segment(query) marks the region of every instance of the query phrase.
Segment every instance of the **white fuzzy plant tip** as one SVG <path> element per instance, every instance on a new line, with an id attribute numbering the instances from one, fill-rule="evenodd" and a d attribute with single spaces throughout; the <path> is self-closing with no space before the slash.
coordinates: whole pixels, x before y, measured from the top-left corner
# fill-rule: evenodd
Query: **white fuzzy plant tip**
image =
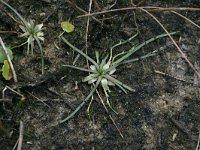
<path id="1" fill-rule="evenodd" d="M 98 64 L 97 68 L 95 65 L 91 65 L 90 68 L 90 69 L 92 73 L 87 76 L 83 79 L 83 82 L 88 82 L 88 84 L 90 84 L 95 83 L 101 76 L 101 84 L 103 88 L 104 92 L 108 98 L 108 92 L 110 92 L 109 86 L 114 86 L 116 83 L 113 81 L 112 81 L 105 77 L 107 76 L 111 76 L 115 73 L 116 69 L 117 68 L 114 68 L 110 70 L 108 69 L 113 66 L 112 65 L 110 59 L 106 64 L 105 62 L 105 58 L 100 64 Z"/>
<path id="2" fill-rule="evenodd" d="M 34 42 L 37 37 L 40 41 L 44 41 L 44 33 L 41 31 L 45 28 L 43 28 L 43 24 L 38 24 L 36 25 L 34 21 L 35 20 L 29 20 L 31 21 L 27 21 L 27 23 L 23 25 L 18 26 L 20 27 L 20 28 L 24 33 L 19 36 L 22 37 L 27 38 L 27 54 L 29 54 L 30 52 L 30 48 L 31 50 L 32 55 L 33 54 L 34 44 Z"/>

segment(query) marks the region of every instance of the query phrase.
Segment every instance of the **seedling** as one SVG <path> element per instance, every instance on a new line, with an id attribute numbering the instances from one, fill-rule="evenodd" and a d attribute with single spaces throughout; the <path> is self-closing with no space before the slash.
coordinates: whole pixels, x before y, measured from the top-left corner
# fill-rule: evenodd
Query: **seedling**
<path id="1" fill-rule="evenodd" d="M 148 40 L 136 46 L 134 46 L 129 50 L 119 54 L 113 56 L 112 52 L 114 48 L 118 46 L 126 43 L 131 40 L 137 36 L 137 34 L 135 35 L 129 39 L 123 42 L 121 42 L 113 46 L 110 51 L 110 52 L 111 53 L 101 60 L 99 60 L 99 55 L 100 54 L 96 53 L 96 61 L 74 46 L 65 38 L 62 35 L 61 37 L 64 42 L 74 50 L 80 54 L 88 60 L 91 64 L 89 68 L 88 69 L 74 66 L 70 65 L 65 65 L 63 66 L 68 67 L 82 71 L 88 72 L 90 74 L 84 78 L 83 77 L 83 82 L 88 82 L 88 84 L 93 84 L 93 88 L 85 99 L 68 117 L 58 122 L 58 124 L 66 121 L 73 117 L 83 106 L 87 101 L 91 98 L 98 87 L 100 84 L 103 88 L 103 90 L 107 99 L 107 105 L 111 108 L 112 108 L 108 99 L 110 90 L 110 88 L 108 87 L 116 85 L 117 86 L 125 93 L 128 91 L 134 92 L 135 90 L 129 86 L 123 83 L 117 79 L 113 76 L 118 66 L 135 61 L 133 60 L 127 60 L 130 56 L 139 50 L 144 46 L 158 39 L 168 36 L 168 34 L 162 34 Z M 176 32 L 173 32 L 169 34 L 172 35 L 176 34 Z M 147 54 L 147 56 L 152 56 L 151 54 Z"/>
<path id="2" fill-rule="evenodd" d="M 34 20 L 29 20 L 31 21 L 27 22 L 27 26 L 19 25 L 21 26 L 19 26 L 24 33 L 20 35 L 20 37 L 24 37 L 27 38 L 27 54 L 29 54 L 30 52 L 30 48 L 31 50 L 31 54 L 33 55 L 34 43 L 34 42 L 36 39 L 36 38 L 42 41 L 44 41 L 44 33 L 42 32 L 43 28 L 42 29 L 43 25 L 44 24 L 40 24 L 36 25 L 34 22 Z"/>
<path id="3" fill-rule="evenodd" d="M 28 39 L 27 40 L 25 43 L 27 43 L 27 54 L 29 54 L 31 48 L 31 54 L 33 54 L 34 44 L 35 40 L 36 41 L 39 47 L 41 55 L 41 62 L 42 70 L 42 74 L 44 74 L 44 62 L 43 49 L 41 45 L 40 41 L 44 41 L 44 35 L 42 31 L 43 29 L 43 24 L 40 24 L 36 25 L 33 20 L 27 21 L 10 5 L 4 1 L 2 0 L 0 0 L 0 2 L 7 6 L 9 8 L 19 17 L 22 22 L 22 25 L 19 26 L 24 33 L 20 35 L 20 37 L 24 37 Z M 24 44 L 23 42 L 22 46 Z"/>

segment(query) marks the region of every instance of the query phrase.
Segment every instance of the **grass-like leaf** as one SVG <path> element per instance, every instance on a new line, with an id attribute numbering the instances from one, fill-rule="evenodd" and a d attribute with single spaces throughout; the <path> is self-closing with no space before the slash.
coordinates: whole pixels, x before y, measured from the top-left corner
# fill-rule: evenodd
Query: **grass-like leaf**
<path id="1" fill-rule="evenodd" d="M 80 54 L 88 60 L 94 65 L 95 65 L 96 68 L 98 68 L 98 64 L 90 57 L 80 50 L 74 46 L 70 43 L 69 43 L 67 39 L 66 39 L 62 36 L 61 35 L 62 40 L 69 46 L 74 50 Z"/>
<path id="2" fill-rule="evenodd" d="M 114 62 L 113 61 L 113 65 L 118 65 L 123 61 L 133 54 L 139 50 L 144 46 L 158 39 L 168 36 L 168 34 L 163 34 L 159 35 L 150 39 L 135 47 L 135 46 L 132 47 L 127 54 L 123 56 L 119 59 Z M 177 33 L 178 32 L 174 32 L 170 33 L 170 35 L 173 35 Z"/>
<path id="3" fill-rule="evenodd" d="M 95 85 L 92 90 L 91 90 L 89 94 L 85 99 L 72 113 L 66 118 L 58 122 L 60 123 L 58 124 L 63 123 L 67 121 L 73 117 L 84 105 L 93 95 L 99 85 L 100 81 L 101 81 L 101 77 L 99 77 Z"/>

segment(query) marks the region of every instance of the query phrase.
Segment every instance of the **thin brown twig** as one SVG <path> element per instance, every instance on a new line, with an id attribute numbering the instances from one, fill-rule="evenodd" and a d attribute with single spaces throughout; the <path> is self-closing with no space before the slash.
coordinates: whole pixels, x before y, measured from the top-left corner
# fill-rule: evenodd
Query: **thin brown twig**
<path id="1" fill-rule="evenodd" d="M 3 13 L 4 11 L 7 16 L 8 16 L 14 21 L 19 24 L 22 24 L 14 18 L 11 14 L 0 7 L 0 9 Z"/>
<path id="2" fill-rule="evenodd" d="M 186 56 L 175 41 L 169 33 L 168 31 L 156 17 L 152 14 L 146 10 L 141 8 L 141 10 L 145 12 L 155 20 L 163 29 L 168 35 L 171 40 L 177 49 L 180 54 L 181 54 L 182 58 L 184 58 L 191 68 L 196 74 L 200 79 L 200 74 L 199 73 L 195 68 L 193 65 Z"/>
<path id="3" fill-rule="evenodd" d="M 87 12 L 78 6 L 74 4 L 74 3 L 69 0 L 66 1 L 66 2 L 76 9 L 85 14 L 88 14 L 88 12 Z M 101 25 L 101 21 L 94 17 L 94 16 L 90 17 L 95 21 Z M 104 27 L 106 27 L 105 24 Z"/>
<path id="4" fill-rule="evenodd" d="M 85 41 L 85 48 L 86 54 L 87 56 L 88 42 L 88 34 L 89 28 L 90 18 L 88 15 L 86 28 Z M 90 0 L 88 13 L 90 14 L 92 5 L 92 0 Z M 87 65 L 88 69 L 89 68 L 89 64 L 88 59 L 86 59 Z"/>
<path id="5" fill-rule="evenodd" d="M 26 92 L 38 101 L 42 103 L 48 107 L 49 108 L 51 107 L 42 100 L 31 93 L 27 91 Z"/>
<path id="6" fill-rule="evenodd" d="M 9 89 L 9 90 L 18 95 L 21 96 L 21 100 L 24 100 L 25 99 L 24 95 L 23 95 L 17 91 L 16 91 L 10 87 L 9 86 L 5 86 L 5 87 L 2 91 L 2 99 L 5 99 L 5 91 Z"/>
<path id="7" fill-rule="evenodd" d="M 157 7 L 153 8 L 147 11 L 150 11 L 148 12 L 162 11 L 200 11 L 200 8 L 196 8 L 186 7 L 171 7 L 167 8 L 159 7 L 156 8 Z"/>
<path id="8" fill-rule="evenodd" d="M 190 131 L 182 124 L 177 120 L 172 117 L 170 117 L 170 120 L 176 127 L 177 128 L 187 136 L 191 143 L 190 142 L 191 149 L 194 149 L 193 137 L 191 135 Z"/>
<path id="9" fill-rule="evenodd" d="M 113 12 L 121 11 L 125 11 L 130 10 L 137 9 L 137 7 L 125 7 L 127 8 L 122 8 L 116 9 L 106 10 L 98 12 L 88 14 L 87 12 L 87 14 L 78 16 L 78 18 L 91 16 L 103 14 Z"/>
<path id="10" fill-rule="evenodd" d="M 8 33 L 15 34 L 19 35 L 21 33 L 14 31 L 0 31 L 0 34 L 4 34 Z"/>
<path id="11" fill-rule="evenodd" d="M 149 13 L 151 11 L 170 11 L 174 10 L 185 11 L 185 10 L 190 11 L 200 11 L 200 8 L 196 8 L 184 7 L 179 8 L 175 7 L 168 8 L 158 7 L 147 6 L 145 7 L 138 7 L 134 6 L 136 7 L 129 7 L 114 9 L 102 11 L 88 14 L 86 14 L 78 16 L 78 18 L 83 17 L 92 16 L 108 13 L 120 11 L 124 11 L 138 9 L 148 9 Z"/>
<path id="12" fill-rule="evenodd" d="M 89 26 L 90 18 L 88 15 L 86 28 L 85 41 L 85 49 L 87 55 L 88 43 L 88 34 Z M 90 0 L 88 13 L 90 13 L 91 12 L 92 0 Z M 80 56 L 80 55 L 79 53 L 74 60 L 73 63 L 74 66 L 76 62 L 79 58 Z M 86 60 L 87 64 L 87 65 L 89 69 L 89 64 L 87 58 Z"/>
<path id="13" fill-rule="evenodd" d="M 19 138 L 18 138 L 12 150 L 15 150 L 18 144 L 19 140 Z"/>
<path id="14" fill-rule="evenodd" d="M 200 139 L 200 129 L 199 131 L 199 135 L 196 148 L 195 150 L 198 150 L 199 149 Z"/>
<path id="15" fill-rule="evenodd" d="M 180 81 L 194 86 L 199 87 L 200 87 L 199 85 L 185 80 L 180 78 L 175 77 L 166 73 L 156 70 L 154 70 L 155 73 L 163 76 L 172 78 L 178 81 Z"/>
<path id="16" fill-rule="evenodd" d="M 3 42 L 1 36 L 0 38 L 0 43 L 6 55 L 8 62 L 9 62 L 12 73 L 13 74 L 14 82 L 18 82 L 16 73 L 13 65 L 10 57 L 6 47 L 5 46 Z"/>
<path id="17" fill-rule="evenodd" d="M 21 23 L 14 18 L 10 13 L 7 13 L 9 17 L 15 21 L 16 23 L 21 24 Z"/>
<path id="18" fill-rule="evenodd" d="M 24 126 L 22 121 L 20 121 L 20 125 L 19 132 L 20 130 L 19 134 L 19 138 L 17 150 L 21 150 L 22 148 L 23 138 Z"/>
<path id="19" fill-rule="evenodd" d="M 2 99 L 0 99 L 0 102 L 12 102 L 12 99 L 4 98 Z"/>
<path id="20" fill-rule="evenodd" d="M 99 93 L 97 89 L 96 92 L 104 108 L 110 119 L 116 128 L 122 138 L 124 138 L 124 137 L 120 130 L 117 126 L 114 120 L 111 115 L 110 115 L 108 110 L 104 103 L 102 98 Z"/>
<path id="21" fill-rule="evenodd" d="M 175 11 L 170 11 L 173 13 L 183 18 L 195 26 L 200 29 L 200 26 L 193 21 L 179 13 Z"/>

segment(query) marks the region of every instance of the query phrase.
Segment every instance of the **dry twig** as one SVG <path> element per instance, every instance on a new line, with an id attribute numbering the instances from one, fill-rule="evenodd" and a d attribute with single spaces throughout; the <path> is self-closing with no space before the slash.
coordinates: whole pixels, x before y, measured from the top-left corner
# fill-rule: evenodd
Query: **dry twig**
<path id="1" fill-rule="evenodd" d="M 23 138 L 24 126 L 22 121 L 20 121 L 20 127 L 19 132 L 20 130 L 19 137 L 18 146 L 17 150 L 21 150 L 22 148 Z"/>
<path id="2" fill-rule="evenodd" d="M 6 98 L 2 98 L 4 99 L 0 99 L 0 102 L 12 102 L 12 99 Z"/>
<path id="3" fill-rule="evenodd" d="M 195 26 L 200 29 L 200 26 L 195 23 L 195 22 L 184 16 L 177 12 L 173 11 L 170 11 L 173 13 L 183 18 Z"/>
<path id="4" fill-rule="evenodd" d="M 178 121 L 171 117 L 170 118 L 171 122 L 182 132 L 187 136 L 190 141 L 191 150 L 192 149 L 194 149 L 194 146 L 193 139 L 189 130 L 183 125 Z"/>
<path id="5" fill-rule="evenodd" d="M 18 138 L 12 150 L 15 150 L 18 144 L 19 140 L 19 138 Z"/>
<path id="6" fill-rule="evenodd" d="M 89 28 L 90 18 L 88 15 L 86 28 L 85 41 L 85 48 L 86 54 L 87 56 L 88 42 L 88 34 Z M 90 0 L 88 13 L 90 14 L 91 10 L 92 2 L 92 0 Z M 88 59 L 86 59 L 87 65 L 88 69 L 89 68 L 89 64 Z"/>
<path id="7" fill-rule="evenodd" d="M 18 95 L 21 96 L 21 100 L 24 100 L 25 99 L 24 95 L 23 95 L 17 91 L 16 91 L 10 87 L 9 86 L 5 86 L 5 87 L 2 91 L 2 99 L 5 99 L 5 91 L 9 89 L 9 90 Z"/>
<path id="8" fill-rule="evenodd" d="M 114 9 L 102 11 L 88 14 L 86 14 L 78 16 L 78 18 L 82 17 L 93 16 L 102 14 L 114 12 L 121 11 L 133 10 L 138 9 L 143 9 L 147 10 L 146 9 L 150 12 L 151 11 L 174 11 L 172 10 L 187 11 L 185 10 L 190 11 L 200 11 L 200 8 L 196 8 L 184 7 L 178 8 L 174 7 L 173 9 L 173 7 L 169 8 L 157 7 L 148 6 L 144 7 L 138 7 L 134 6 L 136 7 L 129 7 Z"/>
<path id="9" fill-rule="evenodd" d="M 104 103 L 102 98 L 99 93 L 97 89 L 96 92 L 104 108 L 110 119 L 116 128 L 121 137 L 124 138 L 123 134 L 121 132 L 116 124 L 114 120 L 110 114 L 107 108 Z"/>
<path id="10" fill-rule="evenodd" d="M 47 104 L 41 99 L 31 93 L 27 91 L 26 92 L 38 101 L 42 103 L 48 107 L 49 108 L 51 107 Z"/>
<path id="11" fill-rule="evenodd" d="M 200 139 L 200 129 L 199 131 L 199 135 L 197 145 L 195 150 L 198 150 L 199 149 Z"/>
<path id="12" fill-rule="evenodd" d="M 18 34 L 21 34 L 15 31 L 0 31 L 0 34 L 7 34 L 8 33 L 20 35 Z"/>
<path id="13" fill-rule="evenodd" d="M 66 2 L 76 9 L 85 14 L 89 14 L 87 12 L 78 6 L 74 4 L 74 3 L 69 0 L 66 1 Z M 101 21 L 94 17 L 94 16 L 90 17 L 95 21 L 101 25 Z M 104 27 L 106 27 L 105 24 Z"/>
<path id="14" fill-rule="evenodd" d="M 164 77 L 169 77 L 175 79 L 175 80 L 183 82 L 197 87 L 200 87 L 198 84 L 195 84 L 193 83 L 180 78 L 175 77 L 166 73 L 156 70 L 154 70 L 155 73 L 161 75 L 166 76 Z"/>
<path id="15" fill-rule="evenodd" d="M 146 10 L 142 8 L 140 9 L 145 12 L 155 20 L 163 29 L 168 35 L 171 40 L 177 49 L 180 54 L 181 54 L 182 58 L 184 58 L 189 65 L 199 78 L 200 78 L 200 74 L 199 73 L 195 68 L 193 65 L 186 56 L 175 41 L 169 33 L 168 31 L 156 17 L 152 14 Z"/>
<path id="16" fill-rule="evenodd" d="M 21 150 L 22 149 L 23 137 L 24 130 L 24 126 L 22 121 L 20 121 L 19 135 L 19 137 L 16 142 L 13 148 L 13 150 L 15 150 L 17 146 L 17 149 L 17 150 Z"/>
<path id="17" fill-rule="evenodd" d="M 149 12 L 162 11 L 200 11 L 200 8 L 185 7 L 172 7 L 166 8 L 160 7 L 156 7 L 153 9 L 148 10 Z"/>

